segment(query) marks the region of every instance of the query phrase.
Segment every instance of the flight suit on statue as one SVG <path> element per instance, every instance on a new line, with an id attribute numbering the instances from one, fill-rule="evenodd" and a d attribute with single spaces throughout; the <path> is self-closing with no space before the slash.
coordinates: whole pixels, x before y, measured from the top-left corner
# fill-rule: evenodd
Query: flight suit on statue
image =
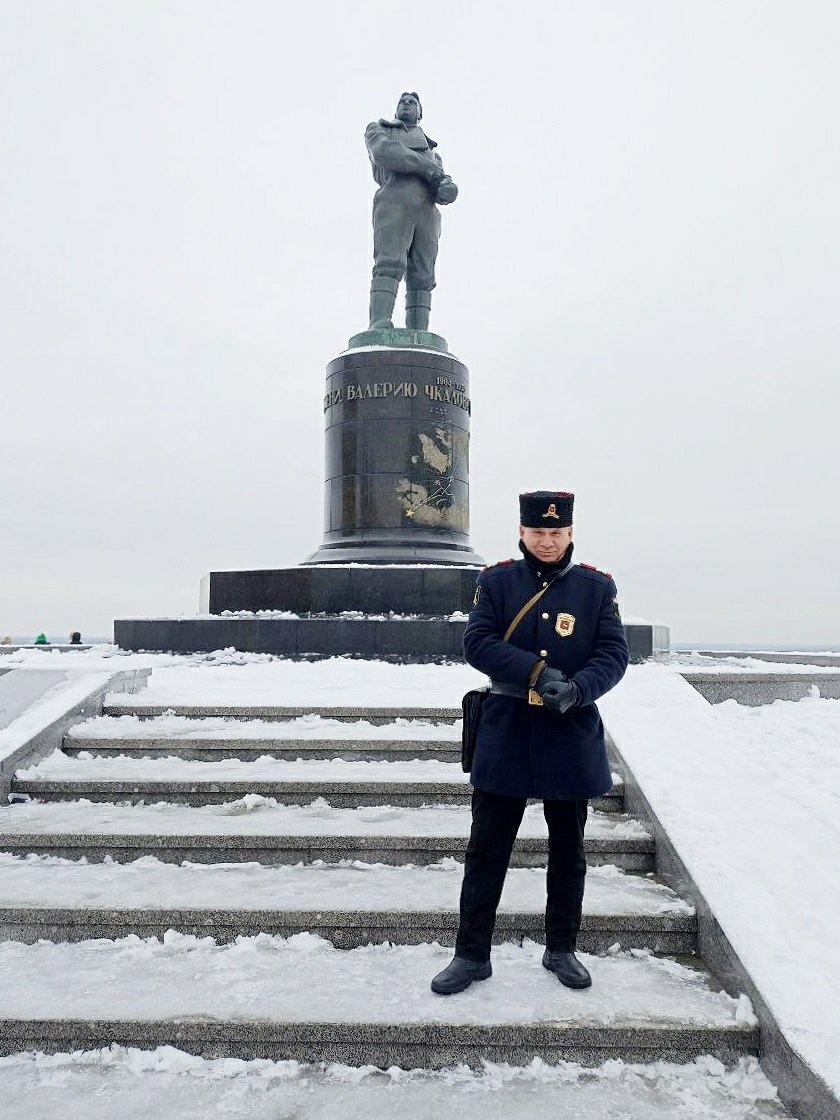
<path id="1" fill-rule="evenodd" d="M 440 157 L 434 150 L 436 145 L 418 125 L 422 110 L 416 93 L 403 93 L 397 108 L 397 119 L 373 121 L 366 129 L 365 140 L 375 180 L 379 186 L 373 202 L 374 262 L 371 288 L 370 329 L 388 329 L 393 326 L 392 314 L 399 281 L 406 278 L 406 328 L 427 331 L 440 229 L 440 214 L 436 203 L 447 204 L 457 198 L 457 187 L 443 169 Z"/>

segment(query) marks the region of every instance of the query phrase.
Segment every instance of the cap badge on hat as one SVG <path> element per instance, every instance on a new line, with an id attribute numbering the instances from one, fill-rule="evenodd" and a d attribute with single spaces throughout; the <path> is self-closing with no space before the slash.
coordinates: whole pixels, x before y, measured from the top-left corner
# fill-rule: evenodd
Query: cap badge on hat
<path id="1" fill-rule="evenodd" d="M 542 516 L 544 518 L 551 518 L 559 520 L 560 519 L 556 509 L 556 503 L 550 503 L 547 510 Z"/>
<path id="2" fill-rule="evenodd" d="M 557 615 L 555 623 L 555 631 L 561 637 L 568 637 L 572 635 L 576 621 L 575 616 L 569 613 L 562 612 Z"/>

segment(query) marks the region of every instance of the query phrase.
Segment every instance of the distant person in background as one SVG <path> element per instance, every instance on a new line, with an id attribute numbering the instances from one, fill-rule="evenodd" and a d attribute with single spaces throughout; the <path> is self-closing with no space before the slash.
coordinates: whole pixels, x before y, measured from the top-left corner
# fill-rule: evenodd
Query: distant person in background
<path id="1" fill-rule="evenodd" d="M 2 639 L 1 644 L 5 646 L 13 644 L 12 637 L 7 636 Z"/>
<path id="2" fill-rule="evenodd" d="M 81 644 L 81 634 L 77 631 L 73 631 L 70 636 L 70 644 L 75 644 L 73 645 Z"/>
<path id="3" fill-rule="evenodd" d="M 41 645 L 46 645 L 50 644 L 47 639 L 45 633 L 40 633 L 35 639 L 34 644 Z"/>

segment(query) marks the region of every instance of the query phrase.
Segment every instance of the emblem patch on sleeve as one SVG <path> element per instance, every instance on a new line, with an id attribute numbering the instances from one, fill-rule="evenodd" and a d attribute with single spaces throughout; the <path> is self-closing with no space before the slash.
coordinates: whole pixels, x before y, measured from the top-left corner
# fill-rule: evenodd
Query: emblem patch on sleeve
<path id="1" fill-rule="evenodd" d="M 616 618 L 620 621 L 621 619 L 619 605 L 617 600 L 613 600 L 612 604 L 614 613 Z"/>
<path id="2" fill-rule="evenodd" d="M 555 631 L 561 637 L 568 637 L 572 635 L 576 621 L 575 616 L 569 613 L 562 612 L 557 615 L 555 623 Z"/>
<path id="3" fill-rule="evenodd" d="M 474 593 L 473 604 L 472 602 L 473 607 L 477 606 L 480 598 L 481 588 L 480 586 L 476 586 L 475 595 Z"/>

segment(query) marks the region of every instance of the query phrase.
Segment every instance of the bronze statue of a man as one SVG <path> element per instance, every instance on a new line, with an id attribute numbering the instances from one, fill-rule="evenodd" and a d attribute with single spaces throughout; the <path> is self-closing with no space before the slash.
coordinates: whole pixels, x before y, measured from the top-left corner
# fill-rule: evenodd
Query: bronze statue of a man
<path id="1" fill-rule="evenodd" d="M 381 119 L 367 125 L 365 141 L 378 189 L 373 202 L 374 256 L 370 304 L 370 329 L 388 329 L 393 327 L 392 316 L 398 286 L 404 275 L 406 280 L 406 328 L 428 330 L 432 290 L 435 286 L 434 270 L 440 231 L 440 214 L 436 204 L 449 204 L 457 198 L 458 188 L 445 172 L 434 141 L 428 138 L 418 123 L 422 116 L 422 107 L 417 92 L 404 92 L 400 98 L 394 120 Z"/>

